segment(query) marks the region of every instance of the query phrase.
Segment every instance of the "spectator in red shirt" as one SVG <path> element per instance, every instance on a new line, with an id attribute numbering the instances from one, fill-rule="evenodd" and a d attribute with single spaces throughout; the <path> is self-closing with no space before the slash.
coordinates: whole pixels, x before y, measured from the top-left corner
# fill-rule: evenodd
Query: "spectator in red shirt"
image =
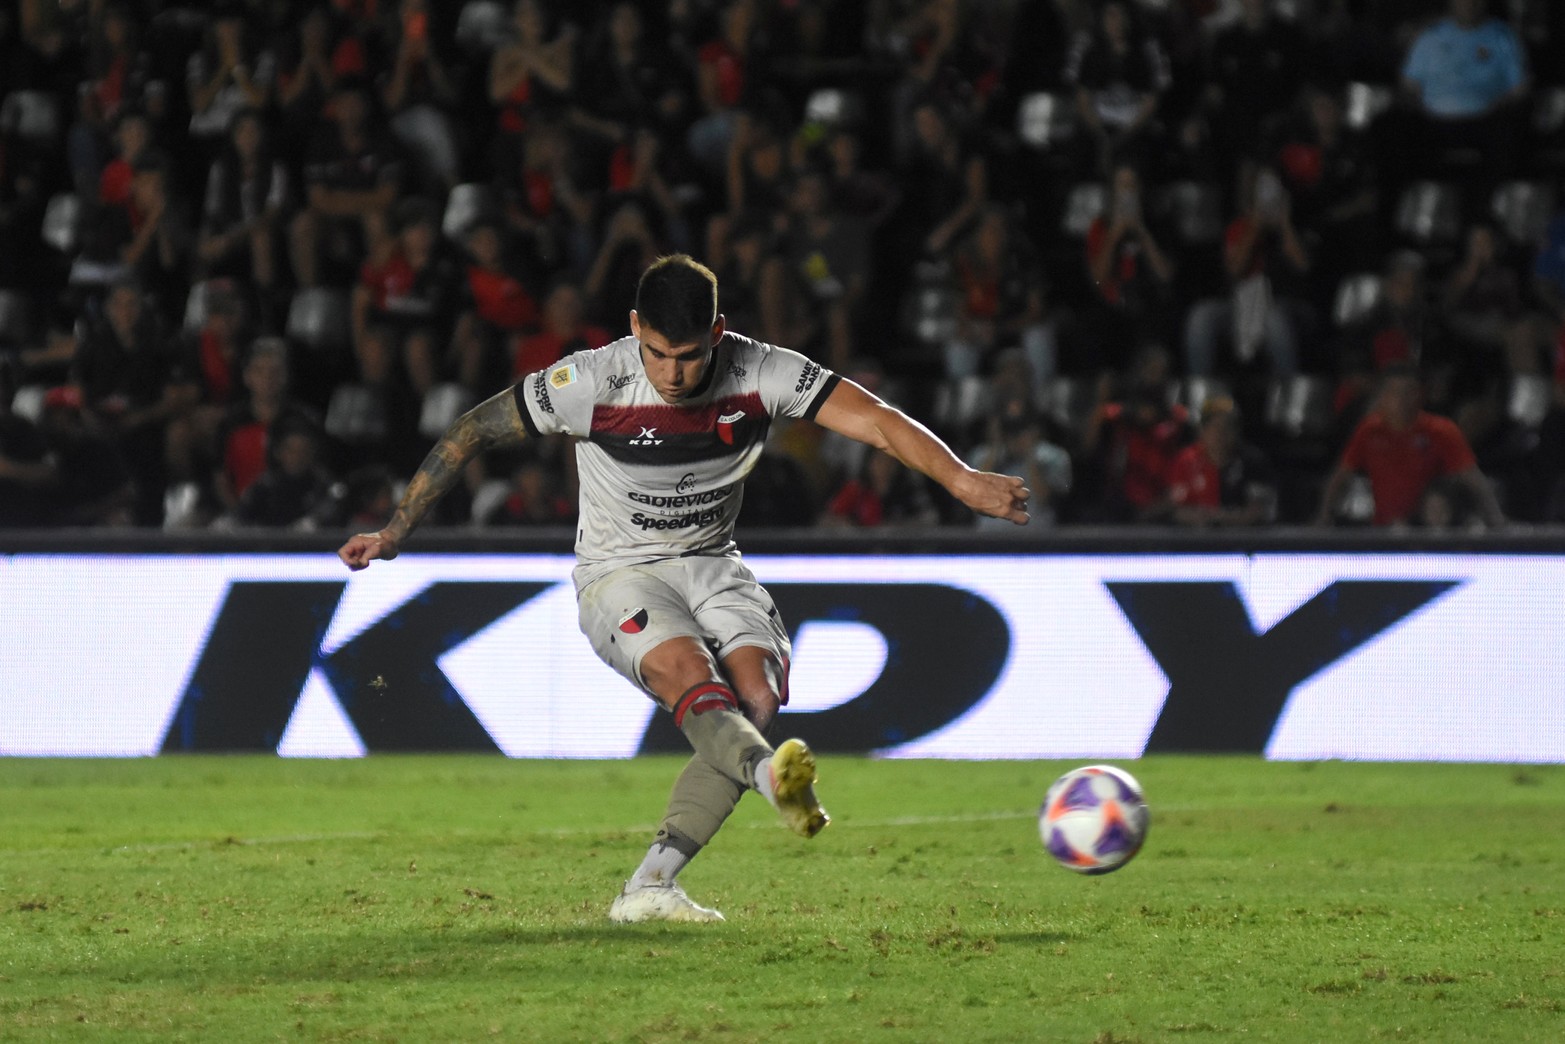
<path id="1" fill-rule="evenodd" d="M 288 344 L 280 338 L 260 338 L 253 344 L 243 369 L 243 381 L 248 397 L 230 406 L 219 428 L 217 442 L 222 464 L 215 478 L 215 494 L 226 511 L 236 511 L 242 497 L 267 468 L 270 453 L 281 431 L 304 427 L 319 428 L 319 420 L 306 406 L 289 396 Z"/>
<path id="2" fill-rule="evenodd" d="M 558 490 L 555 478 L 542 460 L 530 458 L 519 462 L 512 473 L 509 495 L 481 522 L 486 525 L 509 526 L 561 525 L 569 523 L 574 516 L 572 505 Z"/>
<path id="3" fill-rule="evenodd" d="M 1371 413 L 1359 424 L 1325 488 L 1315 523 L 1326 526 L 1333 521 L 1337 502 L 1351 474 L 1367 474 L 1375 501 L 1373 524 L 1385 526 L 1422 521 L 1422 503 L 1431 490 L 1443 497 L 1446 487 L 1454 486 L 1465 491 L 1490 527 L 1500 527 L 1505 520 L 1492 488 L 1478 468 L 1474 454 L 1455 422 L 1420 409 L 1421 387 L 1417 370 L 1408 364 L 1393 364 L 1382 371 L 1380 390 Z"/>
<path id="4" fill-rule="evenodd" d="M 1303 306 L 1289 297 L 1310 270 L 1312 260 L 1292 219 L 1292 202 L 1274 168 L 1247 166 L 1241 173 L 1241 211 L 1226 227 L 1223 262 L 1231 288 L 1230 294 L 1197 303 L 1188 314 L 1185 331 L 1186 370 L 1192 376 L 1209 376 L 1218 368 L 1218 346 L 1228 339 L 1238 360 L 1247 363 L 1262 349 L 1270 360 L 1272 374 L 1283 378 L 1295 374 L 1299 366 L 1299 323 L 1296 315 Z"/>
<path id="5" fill-rule="evenodd" d="M 466 300 L 452 339 L 457 356 L 460 382 L 474 392 L 490 386 L 504 375 L 504 348 L 512 337 L 533 332 L 539 323 L 539 309 L 536 301 L 521 280 L 508 269 L 498 228 L 492 220 L 481 220 L 468 231 L 466 241 L 469 258 L 462 289 Z M 501 373 L 491 374 L 497 359 L 501 361 Z"/>
<path id="6" fill-rule="evenodd" d="M 98 180 L 97 193 L 98 201 L 104 205 L 129 206 L 135 164 L 151 149 L 153 140 L 152 124 L 145 112 L 139 109 L 127 109 L 120 114 L 115 127 L 114 136 L 118 151 L 116 156 L 104 166 Z"/>
<path id="7" fill-rule="evenodd" d="M 740 105 L 745 99 L 747 83 L 747 65 L 758 14 L 756 0 L 735 0 L 720 12 L 720 31 L 699 48 L 698 54 L 697 83 L 699 103 L 703 114 L 690 128 L 686 147 L 696 160 L 713 172 L 721 170 L 735 129 Z"/>
<path id="8" fill-rule="evenodd" d="M 1166 517 L 1170 508 L 1168 481 L 1172 461 L 1189 441 L 1188 413 L 1182 405 L 1169 405 L 1167 393 L 1168 353 L 1158 348 L 1143 351 L 1132 371 L 1130 387 L 1119 400 L 1102 402 L 1088 422 L 1081 447 L 1089 465 L 1089 482 L 1098 486 L 1085 509 L 1091 521 L 1155 521 Z"/>
<path id="9" fill-rule="evenodd" d="M 1095 218 L 1088 230 L 1085 243 L 1085 258 L 1089 276 L 1097 293 L 1081 317 L 1083 347 L 1089 354 L 1085 369 L 1098 372 L 1119 369 L 1127 362 L 1138 344 L 1162 334 L 1165 310 L 1176 269 L 1144 219 L 1140 174 L 1134 166 L 1122 164 L 1115 168 L 1109 181 L 1110 197 L 1107 212 Z"/>
<path id="10" fill-rule="evenodd" d="M 939 517 L 919 478 L 893 458 L 883 453 L 872 451 L 866 455 L 859 476 L 846 481 L 831 498 L 820 520 L 822 526 L 864 528 L 892 524 L 933 524 Z"/>
<path id="11" fill-rule="evenodd" d="M 512 37 L 494 52 L 488 72 L 488 95 L 499 111 L 498 130 L 505 135 L 521 134 L 529 130 L 538 109 L 548 103 L 556 102 L 571 91 L 575 77 L 575 26 L 567 24 L 551 37 L 546 5 L 535 0 L 517 0 L 512 10 Z"/>
<path id="12" fill-rule="evenodd" d="M 408 199 L 397 210 L 398 235 L 388 249 L 375 252 L 363 268 L 352 298 L 353 339 L 364 381 L 382 386 L 390 380 L 399 354 L 412 388 L 421 399 L 437 382 L 446 345 L 442 339 L 450 325 L 458 276 L 441 254 L 438 209 L 418 199 Z"/>
<path id="13" fill-rule="evenodd" d="M 1188 526 L 1247 526 L 1269 521 L 1276 506 L 1276 493 L 1268 463 L 1256 449 L 1242 443 L 1238 412 L 1232 399 L 1222 395 L 1207 400 L 1202 407 L 1198 439 L 1175 457 L 1169 473 L 1169 493 L 1175 523 Z"/>
<path id="14" fill-rule="evenodd" d="M 572 282 L 562 281 L 553 288 L 545 300 L 543 314 L 543 329 L 535 335 L 519 338 L 516 345 L 513 372 L 517 378 L 548 366 L 567 354 L 580 350 L 601 347 L 609 343 L 611 335 L 602 328 L 585 322 L 581 290 Z"/>

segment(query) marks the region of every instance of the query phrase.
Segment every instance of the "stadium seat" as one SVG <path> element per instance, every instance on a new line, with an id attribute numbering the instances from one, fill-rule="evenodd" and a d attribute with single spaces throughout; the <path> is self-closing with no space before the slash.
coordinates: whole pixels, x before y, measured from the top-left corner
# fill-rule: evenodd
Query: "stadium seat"
<path id="1" fill-rule="evenodd" d="M 1224 379 L 1208 377 L 1190 377 L 1171 383 L 1169 390 L 1169 405 L 1183 405 L 1188 412 L 1192 422 L 1199 423 L 1204 405 L 1209 399 L 1216 397 L 1232 397 L 1232 389 Z"/>
<path id="2" fill-rule="evenodd" d="M 1345 125 L 1355 131 L 1367 131 L 1376 119 L 1390 108 L 1394 100 L 1394 92 L 1389 86 L 1360 82 L 1352 82 L 1347 85 L 1343 100 Z"/>
<path id="3" fill-rule="evenodd" d="M 1334 420 L 1331 385 L 1325 378 L 1307 375 L 1296 375 L 1291 377 L 1274 379 L 1268 387 L 1266 403 L 1266 424 L 1271 429 L 1290 438 L 1312 438 L 1326 435 L 1331 430 Z"/>
<path id="4" fill-rule="evenodd" d="M 1378 274 L 1365 272 L 1347 276 L 1340 282 L 1335 296 L 1332 315 L 1338 328 L 1350 326 L 1369 315 L 1379 303 L 1382 289 L 1382 279 Z"/>
<path id="5" fill-rule="evenodd" d="M 474 405 L 474 398 L 464 386 L 454 383 L 444 383 L 434 387 L 425 395 L 422 405 L 418 429 L 421 435 L 432 440 L 440 438 L 455 420 Z"/>
<path id="6" fill-rule="evenodd" d="M 324 423 L 327 434 L 348 445 L 363 445 L 381 442 L 387 437 L 389 427 L 384 405 L 375 391 L 367 385 L 348 383 L 340 385 L 334 390 L 329 402 Z"/>
<path id="7" fill-rule="evenodd" d="M 1023 97 L 1018 107 L 1016 133 L 1023 144 L 1036 149 L 1046 149 L 1072 137 L 1076 130 L 1074 109 L 1066 97 L 1045 92 L 1034 92 Z"/>
<path id="8" fill-rule="evenodd" d="M 510 496 L 511 486 L 507 481 L 500 479 L 490 479 L 483 482 L 473 494 L 470 510 L 471 522 L 476 525 L 485 525 L 487 518 Z"/>
<path id="9" fill-rule="evenodd" d="M 1078 239 L 1085 237 L 1093 222 L 1105 209 L 1107 202 L 1107 189 L 1101 182 L 1081 182 L 1072 188 L 1067 198 L 1060 227 L 1064 233 Z"/>
<path id="10" fill-rule="evenodd" d="M 1335 515 L 1338 520 L 1356 524 L 1368 524 L 1373 520 L 1375 506 L 1373 491 L 1368 478 L 1361 474 L 1353 474 L 1348 479 L 1344 490 L 1336 506 Z"/>
<path id="11" fill-rule="evenodd" d="M 456 43 L 471 53 L 479 55 L 486 55 L 500 45 L 507 37 L 510 31 L 510 17 L 506 5 L 494 0 L 469 0 L 460 10 L 454 36 Z"/>
<path id="12" fill-rule="evenodd" d="M 1492 213 L 1498 225 L 1514 244 L 1531 246 L 1540 241 L 1555 211 L 1555 197 L 1551 186 L 1546 182 L 1524 181 L 1511 181 L 1503 184 L 1496 189 L 1492 202 Z"/>
<path id="13" fill-rule="evenodd" d="M 0 290 L 0 348 L 19 349 L 28 339 L 28 312 L 26 299 L 22 293 L 12 290 Z"/>
<path id="14" fill-rule="evenodd" d="M 211 280 L 193 283 L 188 294 L 182 324 L 183 331 L 188 334 L 195 334 L 205 323 L 209 312 L 208 305 Z"/>
<path id="15" fill-rule="evenodd" d="M 934 415 L 937 426 L 946 431 L 957 431 L 966 429 L 987 412 L 990 404 L 990 390 L 985 378 L 978 376 L 968 376 L 947 380 L 941 383 L 935 392 Z"/>
<path id="16" fill-rule="evenodd" d="M 1071 434 L 1072 439 L 1078 438 L 1083 431 L 1096 404 L 1096 393 L 1091 381 L 1079 378 L 1056 376 L 1049 380 L 1042 391 L 1040 406 L 1048 417 Z"/>
<path id="17" fill-rule="evenodd" d="M 490 186 L 476 183 L 466 183 L 453 186 L 448 195 L 442 221 L 442 232 L 449 239 L 460 239 L 477 220 L 495 212 L 495 201 Z"/>
<path id="18" fill-rule="evenodd" d="M 1565 87 L 1555 86 L 1539 90 L 1535 95 L 1533 113 L 1533 127 L 1538 134 L 1545 137 L 1553 135 L 1565 128 Z"/>
<path id="19" fill-rule="evenodd" d="M 1396 230 L 1404 238 L 1421 245 L 1453 243 L 1460 234 L 1460 210 L 1458 193 L 1452 185 L 1431 181 L 1420 181 L 1412 184 L 1404 191 L 1398 203 L 1395 219 Z"/>
<path id="20" fill-rule="evenodd" d="M 314 349 L 323 350 L 341 349 L 347 346 L 350 332 L 347 296 L 343 291 L 317 287 L 297 290 L 291 300 L 286 325 L 286 334 L 292 340 Z"/>
<path id="21" fill-rule="evenodd" d="M 956 301 L 948 266 L 938 260 L 918 263 L 914 272 L 914 285 L 905 300 L 907 324 L 918 341 L 926 346 L 943 347 L 954 335 L 956 327 Z"/>
<path id="22" fill-rule="evenodd" d="M 1507 416 L 1517 424 L 1529 430 L 1536 431 L 1551 407 L 1553 395 L 1553 383 L 1550 377 L 1537 374 L 1518 374 L 1511 377 L 1507 397 Z"/>
<path id="23" fill-rule="evenodd" d="M 860 119 L 863 109 L 860 99 L 852 92 L 839 88 L 820 88 L 811 92 L 806 101 L 804 118 L 807 124 L 830 128 L 853 125 Z"/>
<path id="24" fill-rule="evenodd" d="M 1187 244 L 1209 244 L 1217 242 L 1224 229 L 1221 194 L 1215 185 L 1198 181 L 1180 181 L 1168 185 L 1156 195 L 1158 213 L 1175 229 L 1180 239 Z"/>
<path id="25" fill-rule="evenodd" d="M 11 406 L 12 413 L 36 424 L 40 421 L 43 413 L 48 389 L 45 385 L 25 385 L 18 388 L 13 395 Z"/>
<path id="26" fill-rule="evenodd" d="M 60 193 L 51 197 L 47 203 L 42 223 L 41 237 L 46 244 L 65 255 L 74 254 L 80 242 L 83 207 L 80 199 L 72 193 Z"/>
<path id="27" fill-rule="evenodd" d="M 0 129 L 7 134 L 24 140 L 37 142 L 52 141 L 58 137 L 60 130 L 59 113 L 55 98 L 47 92 L 34 90 L 17 90 L 8 94 L 0 105 Z"/>

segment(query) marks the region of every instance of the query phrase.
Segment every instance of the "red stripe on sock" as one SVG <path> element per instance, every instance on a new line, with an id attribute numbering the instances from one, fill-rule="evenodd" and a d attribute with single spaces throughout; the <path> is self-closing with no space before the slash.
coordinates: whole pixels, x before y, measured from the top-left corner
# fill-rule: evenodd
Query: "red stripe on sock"
<path id="1" fill-rule="evenodd" d="M 673 709 L 676 727 L 681 727 L 686 713 L 699 701 L 708 702 L 701 698 L 715 699 L 730 710 L 738 711 L 737 701 L 731 689 L 726 685 L 716 682 L 708 682 L 694 686 L 681 696 Z M 705 705 L 701 710 L 696 711 L 697 715 L 713 708 Z"/>

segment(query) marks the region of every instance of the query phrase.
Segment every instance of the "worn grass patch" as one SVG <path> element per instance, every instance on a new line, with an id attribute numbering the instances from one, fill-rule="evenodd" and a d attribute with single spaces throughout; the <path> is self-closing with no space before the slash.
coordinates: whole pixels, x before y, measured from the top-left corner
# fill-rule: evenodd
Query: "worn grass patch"
<path id="1" fill-rule="evenodd" d="M 610 926 L 603 912 L 645 846 L 679 762 L 517 762 L 494 757 L 379 757 L 343 762 L 177 757 L 141 761 L 0 761 L 0 1038 L 94 1040 L 361 1040 L 856 1041 L 1565 1040 L 1565 770 L 1546 766 L 1270 764 L 1251 759 L 1163 757 L 1132 763 L 1153 804 L 1153 830 L 1145 851 L 1121 873 L 1085 879 L 1053 867 L 1038 844 L 1033 811 L 1062 763 L 927 763 L 824 757 L 822 789 L 836 823 L 813 843 L 792 838 L 753 797 L 682 879 L 695 898 L 723 909 L 730 921 L 718 926 Z"/>

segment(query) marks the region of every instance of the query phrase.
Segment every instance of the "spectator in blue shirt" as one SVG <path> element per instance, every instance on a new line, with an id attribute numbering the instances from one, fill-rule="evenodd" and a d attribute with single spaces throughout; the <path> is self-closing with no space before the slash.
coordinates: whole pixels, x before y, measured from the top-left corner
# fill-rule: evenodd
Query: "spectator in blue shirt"
<path id="1" fill-rule="evenodd" d="M 1403 85 L 1430 117 L 1442 120 L 1460 120 L 1482 117 L 1525 95 L 1529 83 L 1522 44 L 1510 26 L 1496 18 L 1484 18 L 1483 0 L 1450 0 L 1450 16 L 1425 29 L 1414 41 L 1402 70 Z"/>
<path id="2" fill-rule="evenodd" d="M 1416 105 L 1415 154 L 1419 176 L 1449 177 L 1467 182 L 1472 201 L 1487 200 L 1493 184 L 1512 170 L 1520 129 L 1517 104 L 1530 88 L 1522 43 L 1508 23 L 1486 16 L 1484 0 L 1449 0 L 1449 16 L 1427 28 L 1414 39 L 1402 71 L 1402 85 Z"/>

